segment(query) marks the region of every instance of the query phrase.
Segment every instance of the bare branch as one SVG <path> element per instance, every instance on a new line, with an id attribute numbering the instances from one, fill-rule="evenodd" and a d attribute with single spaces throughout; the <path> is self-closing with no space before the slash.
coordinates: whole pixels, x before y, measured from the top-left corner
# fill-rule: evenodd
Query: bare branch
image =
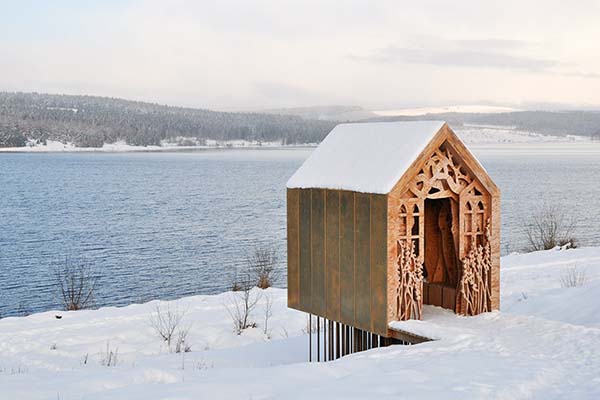
<path id="1" fill-rule="evenodd" d="M 149 324 L 155 331 L 160 338 L 167 343 L 168 350 L 171 352 L 173 350 L 172 345 L 173 340 L 176 340 L 175 352 L 185 351 L 186 346 L 191 349 L 188 344 L 185 343 L 191 326 L 184 324 L 184 320 L 187 310 L 181 310 L 178 304 L 173 305 L 169 302 L 163 305 L 156 305 L 154 311 L 149 318 Z"/>
<path id="2" fill-rule="evenodd" d="M 533 214 L 530 218 L 530 222 L 524 227 L 524 231 L 529 243 L 529 247 L 530 251 L 547 250 L 552 249 L 558 246 L 576 247 L 576 241 L 574 234 L 577 224 L 577 222 L 575 218 L 566 214 L 563 210 L 559 210 L 557 206 L 546 206 L 540 208 L 537 213 Z"/>
<path id="3" fill-rule="evenodd" d="M 64 264 L 55 266 L 54 274 L 58 297 L 65 310 L 77 310 L 89 308 L 93 305 L 97 279 L 90 264 L 82 258 L 76 260 L 67 257 Z"/>

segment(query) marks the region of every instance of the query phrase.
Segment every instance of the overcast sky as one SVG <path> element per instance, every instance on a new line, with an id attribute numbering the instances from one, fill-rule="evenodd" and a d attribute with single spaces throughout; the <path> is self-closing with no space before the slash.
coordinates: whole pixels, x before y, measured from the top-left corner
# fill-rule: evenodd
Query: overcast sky
<path id="1" fill-rule="evenodd" d="M 152 101 L 167 104 L 231 110 L 337 104 L 361 105 L 371 109 L 468 104 L 483 104 L 528 107 L 600 107 L 600 1 L 414 1 L 202 1 L 42 1 L 0 1 L 0 90 L 100 95 Z"/>

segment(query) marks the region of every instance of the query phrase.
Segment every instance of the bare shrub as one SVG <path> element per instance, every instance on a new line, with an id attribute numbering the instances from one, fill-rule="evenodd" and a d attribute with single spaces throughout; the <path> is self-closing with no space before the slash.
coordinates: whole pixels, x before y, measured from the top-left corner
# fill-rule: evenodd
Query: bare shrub
<path id="1" fill-rule="evenodd" d="M 116 367 L 118 360 L 118 348 L 112 349 L 110 345 L 109 341 L 107 341 L 106 348 L 100 355 L 100 365 L 108 367 Z M 86 362 L 87 364 L 87 357 Z"/>
<path id="2" fill-rule="evenodd" d="M 278 258 L 277 253 L 274 247 L 270 246 L 271 247 L 255 247 L 252 253 L 247 258 L 247 263 L 249 270 L 256 276 L 256 286 L 262 289 L 270 288 L 279 276 L 279 272 L 277 268 Z"/>
<path id="3" fill-rule="evenodd" d="M 587 275 L 585 269 L 579 269 L 577 265 L 574 265 L 573 267 L 565 269 L 562 272 L 560 278 L 561 287 L 566 288 L 576 287 L 583 286 L 587 281 Z"/>
<path id="4" fill-rule="evenodd" d="M 174 351 L 179 352 L 184 351 L 187 347 L 191 352 L 191 346 L 185 343 L 191 326 L 184 324 L 184 318 L 186 314 L 186 310 L 181 310 L 178 303 L 173 307 L 170 302 L 164 305 L 157 305 L 154 310 L 149 319 L 149 323 L 159 337 L 166 342 L 169 352 Z M 175 347 L 172 346 L 175 339 Z"/>
<path id="5" fill-rule="evenodd" d="M 242 274 L 238 274 L 237 285 L 239 286 L 240 290 L 234 292 L 231 297 L 232 303 L 231 305 L 224 305 L 232 319 L 234 327 L 234 331 L 239 335 L 246 329 L 250 327 L 256 327 L 256 323 L 250 320 L 252 311 L 254 310 L 260 298 L 259 294 L 252 290 L 255 286 L 255 281 L 252 275 L 249 271 L 246 271 Z"/>
<path id="6" fill-rule="evenodd" d="M 529 244 L 529 251 L 547 250 L 552 249 L 558 246 L 576 247 L 576 240 L 574 236 L 574 232 L 577 224 L 575 218 L 567 215 L 564 210 L 559 209 L 555 206 L 543 206 L 539 211 L 530 217 L 530 221 L 524 228 Z"/>
<path id="7" fill-rule="evenodd" d="M 230 287 L 232 292 L 237 292 L 242 290 L 242 284 L 241 286 L 239 275 L 237 269 L 236 269 L 232 277 Z"/>
<path id="8" fill-rule="evenodd" d="M 14 375 L 25 374 L 29 372 L 29 367 L 20 363 L 19 364 L 15 366 L 11 366 L 10 368 L 0 365 L 0 374 L 7 374 Z"/>
<path id="9" fill-rule="evenodd" d="M 78 259 L 72 259 L 67 257 L 64 264 L 56 266 L 54 272 L 55 281 L 58 293 L 58 297 L 64 309 L 68 311 L 85 309 L 91 307 L 94 301 L 94 294 L 96 287 L 97 279 L 90 264 L 82 258 Z"/>
<path id="10" fill-rule="evenodd" d="M 318 332 L 317 327 L 317 316 L 307 315 L 307 319 L 306 323 L 305 328 L 301 329 L 304 334 L 311 334 L 316 333 Z M 318 330 L 322 330 L 322 326 L 321 328 Z"/>
<path id="11" fill-rule="evenodd" d="M 214 368 L 214 362 L 210 362 L 210 364 L 207 360 L 201 359 L 201 360 L 197 362 L 194 366 L 194 369 L 197 370 L 207 370 L 213 368 Z"/>
<path id="12" fill-rule="evenodd" d="M 187 327 L 180 327 L 177 332 L 176 337 L 174 351 L 176 353 L 184 353 L 191 352 L 191 344 L 187 343 L 187 338 L 189 333 L 190 327 L 186 326 Z"/>

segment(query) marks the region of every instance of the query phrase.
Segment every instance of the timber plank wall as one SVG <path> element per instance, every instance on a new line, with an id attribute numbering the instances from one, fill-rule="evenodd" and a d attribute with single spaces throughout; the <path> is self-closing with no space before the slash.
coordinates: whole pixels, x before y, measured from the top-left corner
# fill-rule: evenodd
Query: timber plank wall
<path id="1" fill-rule="evenodd" d="M 387 322 L 387 195 L 369 194 L 346 191 L 323 189 L 287 189 L 288 275 L 288 306 L 296 309 L 384 336 L 388 335 Z"/>

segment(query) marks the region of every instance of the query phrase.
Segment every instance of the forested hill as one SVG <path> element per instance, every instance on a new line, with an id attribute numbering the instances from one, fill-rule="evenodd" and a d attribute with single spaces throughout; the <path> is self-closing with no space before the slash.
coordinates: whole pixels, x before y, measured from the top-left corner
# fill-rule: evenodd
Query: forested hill
<path id="1" fill-rule="evenodd" d="M 321 141 L 336 123 L 331 121 L 314 120 L 292 115 L 274 115 L 255 113 L 221 112 L 199 109 L 165 106 L 156 104 L 105 97 L 0 92 L 0 147 L 24 147 L 29 139 L 43 144 L 48 140 L 74 143 L 77 147 L 100 147 L 104 144 L 123 140 L 132 145 L 160 145 L 161 140 L 181 137 L 196 138 L 196 143 L 202 143 L 205 139 L 232 140 L 280 141 L 284 144 L 316 143 Z"/>

